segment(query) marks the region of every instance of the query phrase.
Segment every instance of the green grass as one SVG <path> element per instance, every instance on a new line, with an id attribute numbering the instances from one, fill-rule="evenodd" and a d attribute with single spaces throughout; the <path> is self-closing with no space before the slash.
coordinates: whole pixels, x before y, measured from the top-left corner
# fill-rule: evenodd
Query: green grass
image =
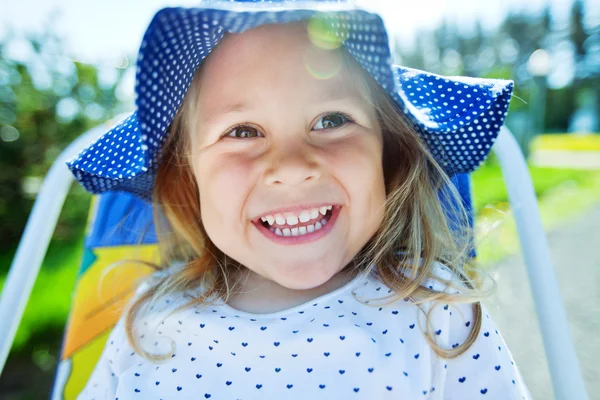
<path id="1" fill-rule="evenodd" d="M 500 204 L 506 202 L 508 198 L 501 172 L 499 166 L 491 164 L 485 164 L 472 174 L 473 194 L 473 204 L 476 215 L 479 215 L 485 206 Z M 538 199 L 542 198 L 550 190 L 566 182 L 580 186 L 585 186 L 596 180 L 600 177 L 600 171 L 594 170 L 560 169 L 535 167 L 531 165 L 529 168 L 533 183 L 535 192 Z"/>
<path id="2" fill-rule="evenodd" d="M 29 344 L 30 338 L 34 337 L 49 331 L 62 331 L 66 322 L 70 307 L 72 293 L 83 248 L 82 239 L 75 242 L 66 242 L 54 240 L 50 244 L 45 258 L 35 283 L 14 341 L 12 351 L 18 351 Z M 10 265 L 15 250 L 3 254 L 0 259 Z M 5 286 L 6 274 L 0 275 L 0 290 Z"/>
<path id="3" fill-rule="evenodd" d="M 476 224 L 476 243 L 479 263 L 483 265 L 489 265 L 511 255 L 520 252 L 520 247 L 516 227 L 508 201 L 506 191 L 499 168 L 487 165 L 475 172 L 473 176 L 473 196 L 474 206 L 477 211 Z M 581 215 L 590 208 L 600 203 L 600 170 L 574 170 L 530 167 L 530 171 L 534 185 L 543 226 L 546 232 Z"/>

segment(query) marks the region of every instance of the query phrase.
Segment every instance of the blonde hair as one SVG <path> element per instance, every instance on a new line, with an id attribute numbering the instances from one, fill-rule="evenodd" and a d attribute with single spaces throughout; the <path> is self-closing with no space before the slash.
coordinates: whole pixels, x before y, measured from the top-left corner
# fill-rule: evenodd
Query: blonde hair
<path id="1" fill-rule="evenodd" d="M 475 268 L 469 255 L 473 237 L 460 196 L 448 176 L 429 151 L 396 103 L 368 73 L 364 72 L 346 50 L 342 48 L 344 64 L 359 79 L 352 81 L 364 84 L 367 98 L 375 108 L 383 136 L 383 166 L 386 189 L 385 216 L 378 230 L 347 267 L 362 271 L 372 268 L 379 279 L 393 291 L 388 304 L 406 297 L 419 306 L 429 301 L 434 306 L 451 303 L 471 303 L 473 310 L 472 330 L 464 343 L 451 349 L 438 345 L 428 327 L 431 308 L 426 313 L 425 336 L 435 353 L 444 358 L 454 358 L 465 352 L 476 339 L 481 325 L 482 313 L 479 300 L 489 293 L 483 290 L 483 274 Z M 157 269 L 164 269 L 176 262 L 184 262 L 183 266 L 162 279 L 136 299 L 127 311 L 125 323 L 128 341 L 135 351 L 147 359 L 158 361 L 168 359 L 170 355 L 151 354 L 143 350 L 134 333 L 134 323 L 144 305 L 166 294 L 196 290 L 202 285 L 207 289 L 173 312 L 189 307 L 205 304 L 220 298 L 227 301 L 237 286 L 231 282 L 233 273 L 245 268 L 219 250 L 209 238 L 201 221 L 199 192 L 189 161 L 189 134 L 193 111 L 196 107 L 200 75 L 198 70 L 170 127 L 168 136 L 162 148 L 162 160 L 157 173 L 153 197 L 154 217 L 162 263 Z M 444 280 L 434 273 L 434 265 L 441 263 L 453 272 L 455 280 Z M 435 290 L 425 283 L 431 279 L 446 285 L 444 290 Z"/>

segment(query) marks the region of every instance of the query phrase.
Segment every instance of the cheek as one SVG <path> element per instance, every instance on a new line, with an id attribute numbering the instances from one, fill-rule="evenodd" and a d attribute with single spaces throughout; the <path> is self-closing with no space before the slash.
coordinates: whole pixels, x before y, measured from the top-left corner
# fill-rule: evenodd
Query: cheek
<path id="1" fill-rule="evenodd" d="M 384 185 L 381 144 L 373 137 L 368 137 L 361 140 L 357 140 L 356 143 L 349 143 L 328 151 L 330 162 L 342 177 L 344 176 L 348 185 L 355 189 L 363 188 L 364 190 L 378 188 L 381 190 Z"/>
<path id="2" fill-rule="evenodd" d="M 371 136 L 370 140 L 364 140 L 359 144 L 344 146 L 332 152 L 330 160 L 336 171 L 336 175 L 348 193 L 350 200 L 350 206 L 351 217 L 360 220 L 366 232 L 373 233 L 379 226 L 382 220 L 386 195 L 382 162 L 382 152 L 380 142 Z"/>
<path id="3" fill-rule="evenodd" d="M 206 230 L 211 236 L 216 235 L 220 232 L 224 234 L 231 234 L 230 230 L 236 227 L 239 231 L 240 221 L 242 223 L 244 202 L 251 187 L 251 165 L 238 155 L 234 157 L 221 156 L 217 157 L 201 157 L 202 161 L 194 162 L 194 168 L 198 184 L 202 218 Z"/>

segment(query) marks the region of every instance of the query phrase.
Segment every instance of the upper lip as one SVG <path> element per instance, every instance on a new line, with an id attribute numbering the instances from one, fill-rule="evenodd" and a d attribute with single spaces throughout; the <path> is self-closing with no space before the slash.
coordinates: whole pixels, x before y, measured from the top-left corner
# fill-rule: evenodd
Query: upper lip
<path id="1" fill-rule="evenodd" d="M 287 213 L 299 213 L 300 211 L 318 208 L 331 205 L 332 206 L 338 206 L 338 204 L 331 202 L 320 202 L 318 203 L 308 203 L 300 205 L 297 205 L 282 207 L 263 213 L 262 213 L 252 220 L 257 220 L 263 217 L 270 215 L 282 214 Z"/>

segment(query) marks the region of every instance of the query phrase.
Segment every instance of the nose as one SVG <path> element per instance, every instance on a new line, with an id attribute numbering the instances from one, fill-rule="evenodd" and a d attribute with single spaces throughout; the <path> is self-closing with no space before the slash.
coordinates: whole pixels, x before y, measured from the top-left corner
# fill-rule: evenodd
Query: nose
<path id="1" fill-rule="evenodd" d="M 291 186 L 301 184 L 307 181 L 316 181 L 322 176 L 322 166 L 319 161 L 316 149 L 309 144 L 301 140 L 295 140 L 273 148 L 268 152 L 267 163 L 267 167 L 264 176 L 264 180 L 267 185 L 286 185 Z"/>

